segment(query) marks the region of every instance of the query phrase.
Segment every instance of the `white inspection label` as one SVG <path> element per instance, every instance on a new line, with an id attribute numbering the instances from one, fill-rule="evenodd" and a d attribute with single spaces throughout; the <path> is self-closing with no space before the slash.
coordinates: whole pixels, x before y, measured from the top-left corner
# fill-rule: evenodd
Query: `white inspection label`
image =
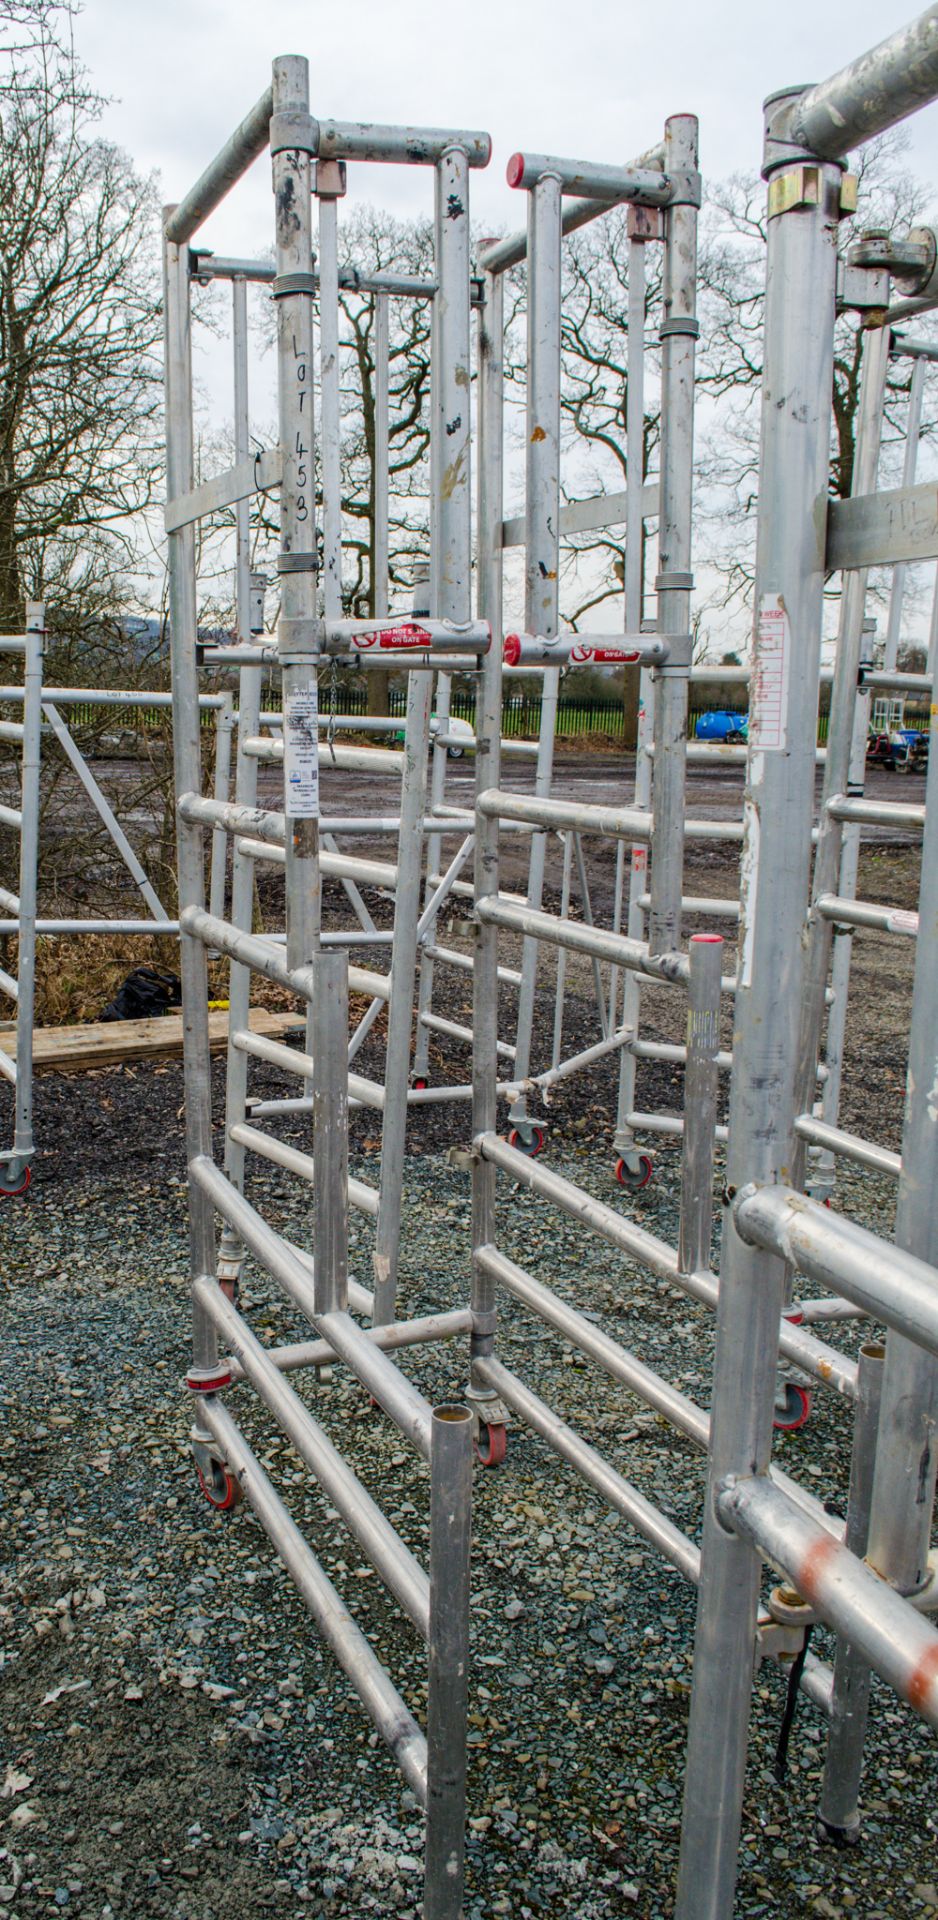
<path id="1" fill-rule="evenodd" d="M 286 817 L 290 819 L 318 818 L 319 814 L 318 704 L 318 688 L 315 676 L 307 684 L 291 687 L 284 700 L 284 780 Z"/>
<path id="2" fill-rule="evenodd" d="M 752 680 L 749 744 L 752 751 L 779 751 L 787 748 L 791 636 L 789 620 L 782 597 L 776 593 L 763 596 L 760 608 Z"/>

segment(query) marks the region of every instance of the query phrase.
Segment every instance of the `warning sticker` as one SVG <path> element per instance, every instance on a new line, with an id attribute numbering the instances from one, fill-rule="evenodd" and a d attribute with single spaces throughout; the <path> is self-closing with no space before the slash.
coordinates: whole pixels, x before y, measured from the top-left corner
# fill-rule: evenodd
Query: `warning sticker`
<path id="1" fill-rule="evenodd" d="M 648 848 L 643 845 L 633 845 L 631 856 L 631 869 L 633 873 L 643 874 L 647 871 L 648 861 Z"/>
<path id="2" fill-rule="evenodd" d="M 290 819 L 318 818 L 319 812 L 318 707 L 318 684 L 314 678 L 305 685 L 293 686 L 286 695 L 284 705 L 284 780 L 286 817 Z"/>
<path id="3" fill-rule="evenodd" d="M 776 593 L 763 596 L 760 608 L 752 677 L 749 746 L 752 751 L 781 751 L 787 748 L 791 637 L 789 621 L 782 597 Z"/>
<path id="4" fill-rule="evenodd" d="M 403 622 L 390 627 L 374 630 L 359 634 L 355 638 L 354 644 L 357 650 L 364 651 L 376 646 L 381 650 L 410 651 L 425 650 L 432 646 L 432 637 L 427 629 L 414 622 Z"/>
<path id="5" fill-rule="evenodd" d="M 634 664 L 641 656 L 637 650 L 611 646 L 597 646 L 584 642 L 577 642 L 571 647 L 570 665 L 586 664 L 591 662 L 615 664 L 619 663 Z"/>

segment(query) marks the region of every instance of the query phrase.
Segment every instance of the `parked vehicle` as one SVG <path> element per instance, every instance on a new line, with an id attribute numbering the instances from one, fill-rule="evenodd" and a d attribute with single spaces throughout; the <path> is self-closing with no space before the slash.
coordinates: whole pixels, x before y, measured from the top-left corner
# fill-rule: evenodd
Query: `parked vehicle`
<path id="1" fill-rule="evenodd" d="M 924 769 L 928 758 L 928 733 L 920 728 L 905 726 L 905 699 L 879 695 L 873 705 L 866 755 L 868 763 L 901 772 Z"/>
<path id="2" fill-rule="evenodd" d="M 695 726 L 695 738 L 715 744 L 733 745 L 746 743 L 748 735 L 748 713 L 731 710 L 714 710 L 700 715 Z"/>
<path id="3" fill-rule="evenodd" d="M 902 727 L 890 729 L 870 729 L 866 756 L 868 764 L 883 766 L 893 771 L 904 772 L 924 769 L 928 759 L 928 734 L 918 729 Z"/>

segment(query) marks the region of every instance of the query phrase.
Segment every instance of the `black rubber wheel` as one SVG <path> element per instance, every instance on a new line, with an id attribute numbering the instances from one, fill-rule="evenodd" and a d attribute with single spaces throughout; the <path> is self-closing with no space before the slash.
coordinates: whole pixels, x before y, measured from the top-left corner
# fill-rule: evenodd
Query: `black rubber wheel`
<path id="1" fill-rule="evenodd" d="M 516 1128 L 512 1128 L 508 1136 L 508 1144 L 529 1157 L 535 1157 L 542 1152 L 545 1140 L 544 1130 L 537 1125 L 524 1130 Z"/>
<path id="2" fill-rule="evenodd" d="M 507 1431 L 504 1425 L 490 1425 L 480 1422 L 478 1439 L 474 1443 L 474 1452 L 479 1463 L 486 1468 L 494 1468 L 504 1463 L 507 1450 Z"/>
<path id="3" fill-rule="evenodd" d="M 239 1482 L 229 1469 L 215 1462 L 211 1479 L 207 1480 L 201 1469 L 198 1470 L 198 1479 L 202 1492 L 209 1503 L 216 1511 L 225 1512 L 233 1510 L 241 1501 L 243 1497 L 241 1486 Z"/>
<path id="4" fill-rule="evenodd" d="M 31 1183 L 31 1168 L 27 1165 L 17 1186 L 9 1187 L 0 1182 L 0 1199 L 8 1199 L 21 1196 L 27 1192 Z"/>
<path id="5" fill-rule="evenodd" d="M 646 1154 L 638 1154 L 637 1159 L 637 1166 L 631 1166 L 624 1157 L 620 1157 L 616 1162 L 615 1175 L 617 1182 L 627 1188 L 638 1189 L 645 1187 L 650 1182 L 653 1172 L 653 1160 Z"/>
<path id="6" fill-rule="evenodd" d="M 784 1409 L 776 1408 L 773 1420 L 775 1430 L 785 1432 L 795 1432 L 804 1426 L 810 1417 L 812 1402 L 809 1390 L 789 1381 L 785 1387 L 785 1402 Z"/>

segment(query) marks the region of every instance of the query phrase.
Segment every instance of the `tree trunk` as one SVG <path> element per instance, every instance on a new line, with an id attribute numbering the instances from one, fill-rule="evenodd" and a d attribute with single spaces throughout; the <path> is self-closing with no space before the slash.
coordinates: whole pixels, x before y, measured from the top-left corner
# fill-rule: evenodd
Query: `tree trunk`
<path id="1" fill-rule="evenodd" d="M 623 743 L 626 751 L 632 753 L 637 752 L 638 736 L 639 690 L 641 668 L 637 663 L 622 667 L 622 693 L 624 722 Z"/>
<path id="2" fill-rule="evenodd" d="M 0 487 L 0 635 L 9 636 L 21 633 L 25 622 L 25 606 L 19 570 L 16 534 L 15 497 L 12 491 Z"/>

